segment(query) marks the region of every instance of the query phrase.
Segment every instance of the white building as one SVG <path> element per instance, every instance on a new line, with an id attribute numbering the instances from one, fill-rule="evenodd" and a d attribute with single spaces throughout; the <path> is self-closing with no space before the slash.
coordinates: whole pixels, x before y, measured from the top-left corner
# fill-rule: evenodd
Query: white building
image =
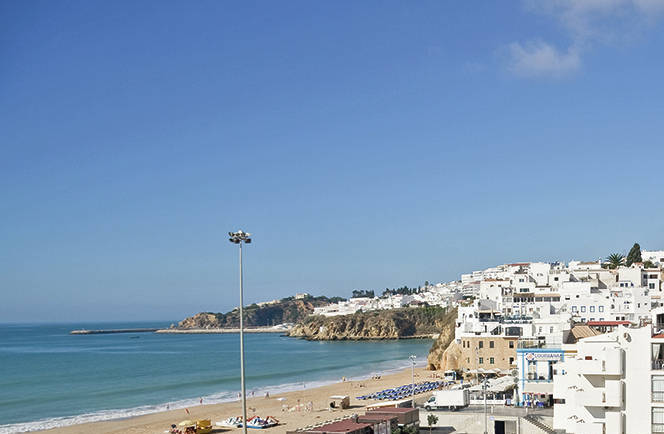
<path id="1" fill-rule="evenodd" d="M 649 325 L 641 328 L 619 327 L 610 333 L 582 339 L 576 345 L 577 351 L 575 357 L 566 357 L 564 361 L 556 366 L 554 377 L 554 428 L 570 433 L 595 434 L 650 433 L 664 432 L 664 335 L 652 335 L 652 329 Z"/>
<path id="2" fill-rule="evenodd" d="M 655 264 L 657 264 L 664 265 L 664 250 L 654 251 L 647 251 L 643 250 L 645 251 L 641 251 L 641 255 L 644 262 L 649 261 Z"/>

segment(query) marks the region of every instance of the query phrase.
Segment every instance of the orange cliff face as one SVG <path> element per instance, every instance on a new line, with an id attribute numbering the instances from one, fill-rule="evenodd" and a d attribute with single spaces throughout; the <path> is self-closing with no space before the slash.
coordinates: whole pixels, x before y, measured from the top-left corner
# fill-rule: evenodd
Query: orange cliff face
<path id="1" fill-rule="evenodd" d="M 456 353 L 460 353 L 458 346 L 454 341 L 455 331 L 455 322 L 457 314 L 456 308 L 449 312 L 447 320 L 441 328 L 439 334 L 430 351 L 427 360 L 427 369 L 432 370 L 439 370 L 458 369 Z"/>
<path id="2" fill-rule="evenodd" d="M 447 334 L 447 330 L 450 324 L 453 336 L 454 322 L 456 318 L 456 309 L 448 310 L 436 307 L 427 307 L 423 308 L 406 308 L 365 312 L 358 312 L 354 314 L 328 317 L 318 316 L 312 316 L 299 323 L 288 334 L 293 337 L 299 337 L 312 340 L 353 340 L 376 339 L 394 339 L 424 337 L 429 337 L 443 332 Z"/>

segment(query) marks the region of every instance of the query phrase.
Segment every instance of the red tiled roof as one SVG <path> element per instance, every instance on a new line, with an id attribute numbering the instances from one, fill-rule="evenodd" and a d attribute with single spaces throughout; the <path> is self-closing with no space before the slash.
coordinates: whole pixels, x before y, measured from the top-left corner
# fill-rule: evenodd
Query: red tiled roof
<path id="1" fill-rule="evenodd" d="M 653 336 L 651 337 L 653 338 L 664 338 L 664 334 L 658 334 Z"/>
<path id="2" fill-rule="evenodd" d="M 587 325 L 592 326 L 612 326 L 623 325 L 627 325 L 631 324 L 630 321 L 589 321 L 588 320 Z"/>
<path id="3" fill-rule="evenodd" d="M 418 410 L 419 409 L 408 407 L 375 407 L 367 410 L 370 412 L 376 412 L 397 413 L 406 413 Z"/>
<path id="4" fill-rule="evenodd" d="M 351 419 L 348 419 L 322 426 L 309 430 L 309 432 L 318 432 L 337 433 L 352 432 L 360 430 L 371 427 L 371 423 L 356 423 Z"/>

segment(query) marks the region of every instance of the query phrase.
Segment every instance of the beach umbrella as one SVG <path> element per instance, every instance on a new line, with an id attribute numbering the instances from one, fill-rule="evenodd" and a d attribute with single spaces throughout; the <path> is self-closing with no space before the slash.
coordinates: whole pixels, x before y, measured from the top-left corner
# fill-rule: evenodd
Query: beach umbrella
<path id="1" fill-rule="evenodd" d="M 178 426 L 192 426 L 196 425 L 196 422 L 189 420 L 184 420 L 179 423 Z"/>

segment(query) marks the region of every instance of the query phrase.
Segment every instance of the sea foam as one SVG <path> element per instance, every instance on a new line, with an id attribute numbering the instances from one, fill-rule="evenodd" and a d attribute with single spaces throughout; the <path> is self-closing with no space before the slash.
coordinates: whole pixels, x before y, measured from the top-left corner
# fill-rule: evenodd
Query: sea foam
<path id="1" fill-rule="evenodd" d="M 38 431 L 86 423 L 123 419 L 166 411 L 189 408 L 200 405 L 200 398 L 194 399 L 181 400 L 155 405 L 148 405 L 125 409 L 119 409 L 105 410 L 68 417 L 57 417 L 22 423 L 0 425 L 0 434 L 12 434 Z M 247 392 L 249 396 L 263 396 L 268 392 L 273 396 L 283 393 L 299 390 L 315 388 L 335 383 L 339 380 L 322 380 L 318 381 L 287 383 L 279 385 L 259 388 Z M 351 380 L 360 380 L 367 379 L 374 375 L 387 375 L 401 371 L 411 365 L 396 361 L 378 371 L 373 371 L 367 374 L 347 378 Z M 204 405 L 229 402 L 238 400 L 238 391 L 234 392 L 224 392 L 203 396 Z M 415 366 L 423 366 L 424 362 L 418 362 Z"/>

